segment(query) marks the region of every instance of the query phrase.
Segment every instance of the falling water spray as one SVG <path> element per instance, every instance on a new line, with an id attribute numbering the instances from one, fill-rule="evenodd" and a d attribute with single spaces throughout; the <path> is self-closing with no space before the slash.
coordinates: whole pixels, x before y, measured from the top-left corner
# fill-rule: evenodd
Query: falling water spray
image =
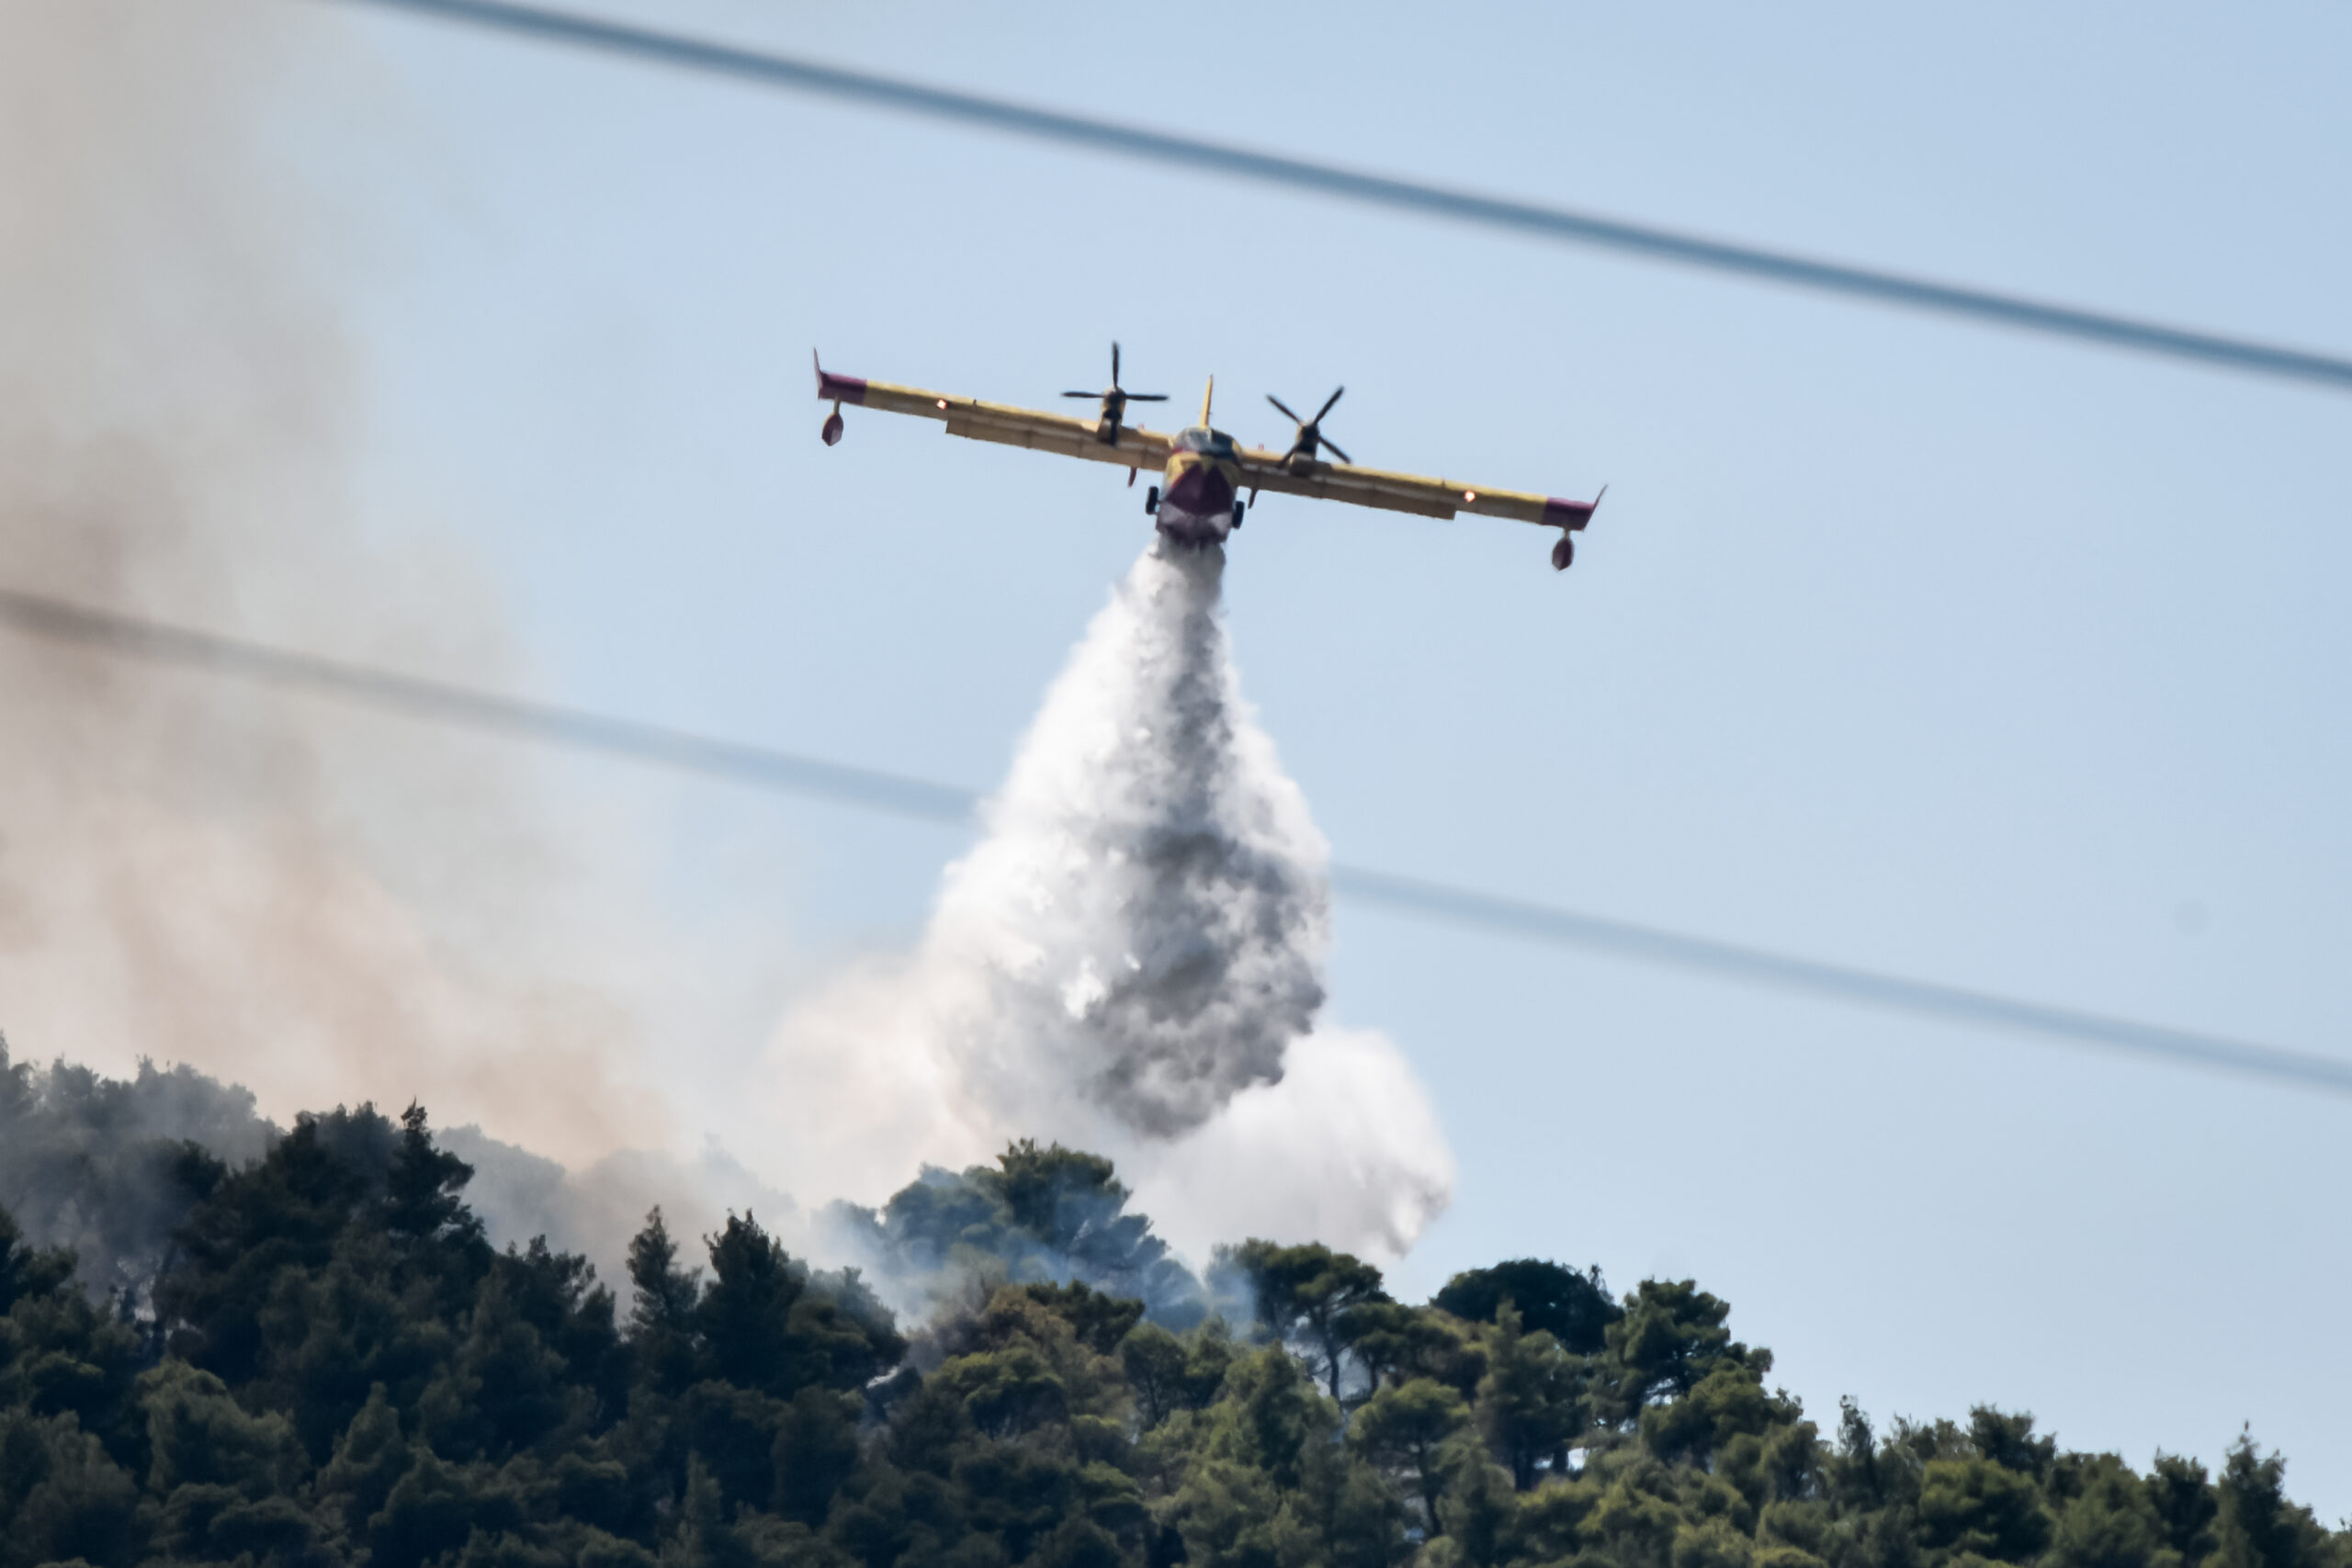
<path id="1" fill-rule="evenodd" d="M 1453 1165 L 1424 1091 L 1387 1040 L 1321 1022 L 1329 929 L 1327 846 L 1239 691 L 1219 606 L 1223 551 L 1177 549 L 1157 540 L 1114 592 L 1046 695 L 973 852 L 947 870 L 927 930 L 914 953 L 851 975 L 786 1021 L 776 1043 L 765 1166 L 793 1190 L 877 1198 L 929 1164 L 960 1165 L 987 1158 L 1014 1136 L 1052 1137 L 1110 1154 L 1165 1231 L 1190 1251 L 1247 1234 L 1319 1238 L 1386 1257 L 1401 1252 L 1447 1201 Z"/>

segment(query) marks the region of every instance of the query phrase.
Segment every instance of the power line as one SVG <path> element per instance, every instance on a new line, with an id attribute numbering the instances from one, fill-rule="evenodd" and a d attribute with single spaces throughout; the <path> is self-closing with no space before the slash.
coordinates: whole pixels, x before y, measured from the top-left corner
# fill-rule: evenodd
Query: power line
<path id="1" fill-rule="evenodd" d="M 971 791 L 405 674 L 260 645 L 0 588 L 0 620 L 53 639 L 99 647 L 163 663 L 203 669 L 307 689 L 420 717 L 599 751 L 775 790 L 936 822 L 968 826 L 982 797 Z"/>
<path id="2" fill-rule="evenodd" d="M 2119 1019 L 1753 948 L 1337 864 L 1330 873 L 1334 888 L 1344 895 L 1498 931 L 1595 950 L 1623 957 L 1957 1022 L 2040 1034 L 2203 1066 L 2221 1067 L 2352 1095 L 2352 1061 Z"/>
<path id="3" fill-rule="evenodd" d="M 984 797 L 972 790 L 311 655 L 0 587 L 0 623 L 50 639 L 341 698 L 424 719 L 571 747 L 759 787 L 936 823 L 975 827 Z M 1329 871 L 1334 891 L 1351 900 L 1493 932 L 1952 1022 L 2033 1034 L 2342 1094 L 2352 1094 L 2352 1061 L 2109 1017 L 1781 953 L 1339 863 Z"/>
<path id="4" fill-rule="evenodd" d="M 358 0 L 364 3 L 790 91 L 814 94 L 1145 161 L 1234 177 L 1409 212 L 1892 305 L 2352 391 L 2352 358 L 2169 325 L 1686 233 L 1677 231 L 1294 158 L 625 25 L 498 0 Z"/>

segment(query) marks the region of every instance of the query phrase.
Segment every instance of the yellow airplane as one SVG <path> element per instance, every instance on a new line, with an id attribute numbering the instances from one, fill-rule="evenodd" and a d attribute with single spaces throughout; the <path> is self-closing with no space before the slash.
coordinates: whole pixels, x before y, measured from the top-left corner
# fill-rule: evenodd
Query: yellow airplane
<path id="1" fill-rule="evenodd" d="M 1442 518 L 1464 512 L 1499 516 L 1562 529 L 1551 554 L 1555 569 L 1566 570 L 1573 560 L 1573 535 L 1585 528 L 1601 498 L 1584 502 L 1356 467 L 1321 431 L 1321 423 L 1345 389 L 1337 389 L 1312 419 L 1303 419 L 1271 394 L 1268 400 L 1296 424 L 1294 441 L 1285 452 L 1238 446 L 1228 434 L 1209 426 L 1215 378 L 1204 394 L 1198 424 L 1169 435 L 1125 424 L 1128 403 L 1166 400 L 1165 395 L 1128 392 L 1119 385 L 1119 348 L 1112 344 L 1112 384 L 1105 391 L 1065 391 L 1064 397 L 1100 399 L 1099 414 L 1091 421 L 838 375 L 817 365 L 818 396 L 834 404 L 820 433 L 829 446 L 842 438 L 844 403 L 940 420 L 948 434 L 1125 467 L 1132 487 L 1137 469 L 1158 468 L 1163 480 L 1148 491 L 1144 507 L 1160 532 L 1178 544 L 1198 547 L 1219 543 L 1238 527 L 1261 490 Z M 1326 448 L 1341 459 L 1336 464 L 1321 460 Z"/>

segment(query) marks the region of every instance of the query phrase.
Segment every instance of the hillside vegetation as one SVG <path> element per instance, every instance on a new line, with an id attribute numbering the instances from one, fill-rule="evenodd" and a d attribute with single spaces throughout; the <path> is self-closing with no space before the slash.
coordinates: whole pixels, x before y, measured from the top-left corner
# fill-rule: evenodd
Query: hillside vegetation
<path id="1" fill-rule="evenodd" d="M 1597 1568 L 2352 1568 L 2352 1535 L 2328 1532 L 2282 1495 L 2282 1462 L 2242 1438 L 2218 1473 L 2162 1454 L 2143 1474 L 2114 1456 L 2063 1451 L 2025 1416 L 1980 1407 L 1962 1422 L 1871 1424 L 1849 1404 L 1826 1433 L 1770 1383 L 1771 1354 L 1732 1337 L 1727 1304 L 1689 1281 L 1649 1280 L 1614 1299 L 1596 1273 L 1526 1259 L 1459 1276 L 1428 1306 L 1391 1301 L 1377 1269 L 1321 1247 L 1243 1244 L 1197 1280 L 1161 1247 L 1102 1159 L 1025 1144 L 963 1174 L 934 1172 L 850 1225 L 933 1310 L 920 1326 L 899 1323 L 858 1272 L 812 1270 L 744 1213 L 705 1239 L 673 1236 L 657 1210 L 632 1243 L 623 1297 L 545 1244 L 495 1250 L 463 1199 L 469 1168 L 437 1145 L 422 1110 L 391 1120 L 366 1108 L 309 1117 L 234 1168 L 197 1143 L 141 1145 L 141 1167 L 176 1196 L 119 1224 L 79 1213 L 76 1234 L 116 1235 L 124 1258 L 168 1215 L 153 1274 L 95 1295 L 65 1250 L 35 1247 L 0 1214 L 0 1568 L 221 1564 L 253 1568 L 1390 1568 L 1566 1564 Z M 106 1182 L 72 1189 L 102 1208 Z"/>

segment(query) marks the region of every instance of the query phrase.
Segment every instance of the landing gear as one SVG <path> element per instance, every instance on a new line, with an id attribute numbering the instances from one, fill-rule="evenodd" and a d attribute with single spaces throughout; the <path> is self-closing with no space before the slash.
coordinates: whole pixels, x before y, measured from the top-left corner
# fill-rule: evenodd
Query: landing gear
<path id="1" fill-rule="evenodd" d="M 1562 536 L 1553 548 L 1551 559 L 1555 570 L 1566 570 L 1572 563 L 1574 557 L 1573 536 L 1564 531 Z"/>
<path id="2" fill-rule="evenodd" d="M 1159 486 L 1153 485 L 1148 488 L 1144 509 L 1147 514 L 1157 515 L 1160 496 Z"/>
<path id="3" fill-rule="evenodd" d="M 1242 526 L 1246 507 L 1243 502 L 1237 499 L 1233 505 L 1231 515 L 1231 529 L 1237 531 Z"/>

